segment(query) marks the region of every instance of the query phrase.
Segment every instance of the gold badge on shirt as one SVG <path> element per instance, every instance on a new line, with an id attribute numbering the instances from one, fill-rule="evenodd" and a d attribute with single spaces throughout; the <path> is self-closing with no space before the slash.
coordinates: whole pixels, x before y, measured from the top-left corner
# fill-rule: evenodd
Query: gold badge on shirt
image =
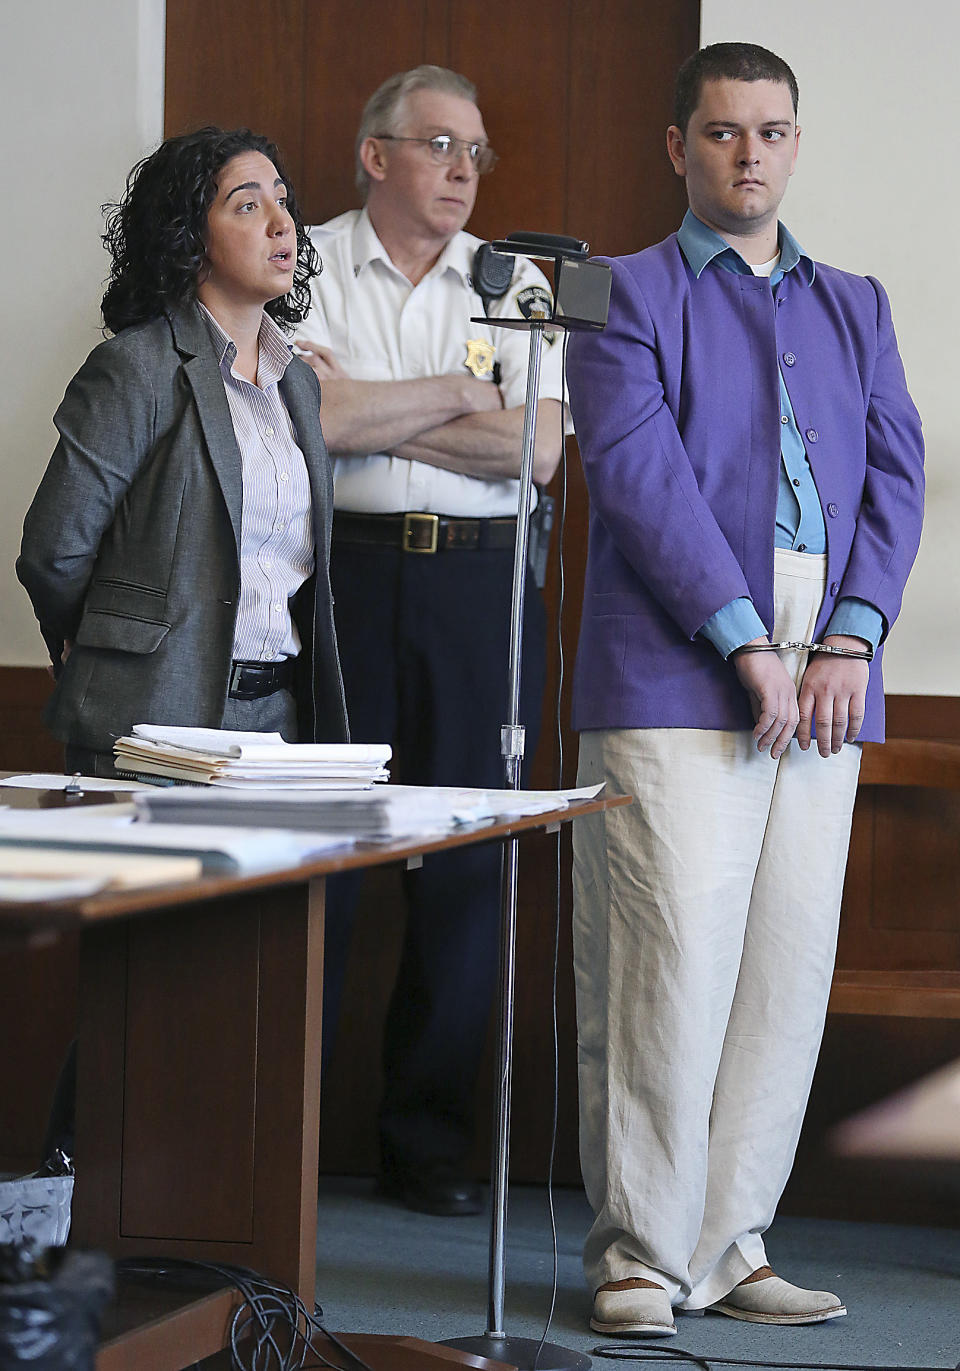
<path id="1" fill-rule="evenodd" d="M 466 356 L 464 365 L 476 378 L 480 379 L 491 376 L 493 372 L 495 349 L 494 345 L 483 339 L 467 339 L 466 344 Z"/>

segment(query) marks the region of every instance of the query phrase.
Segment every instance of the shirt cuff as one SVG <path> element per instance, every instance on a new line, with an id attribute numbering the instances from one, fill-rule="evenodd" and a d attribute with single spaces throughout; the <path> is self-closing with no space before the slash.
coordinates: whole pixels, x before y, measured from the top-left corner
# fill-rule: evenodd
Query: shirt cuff
<path id="1" fill-rule="evenodd" d="M 838 601 L 824 632 L 824 638 L 832 633 L 858 637 L 868 642 L 875 652 L 887 628 L 884 618 L 878 609 L 868 602 L 856 597 L 844 597 Z"/>
<path id="2" fill-rule="evenodd" d="M 740 597 L 729 602 L 706 620 L 699 631 L 725 659 L 738 648 L 755 639 L 767 637 L 767 630 L 750 599 L 746 597 Z"/>

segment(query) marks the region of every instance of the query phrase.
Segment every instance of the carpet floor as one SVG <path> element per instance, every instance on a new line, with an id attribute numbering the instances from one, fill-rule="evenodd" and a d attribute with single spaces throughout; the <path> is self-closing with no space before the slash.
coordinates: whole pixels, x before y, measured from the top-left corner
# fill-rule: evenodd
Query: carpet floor
<path id="1" fill-rule="evenodd" d="M 768 1254 L 773 1268 L 797 1284 L 837 1291 L 847 1304 L 848 1316 L 826 1324 L 787 1328 L 752 1325 L 716 1315 L 678 1319 L 678 1336 L 667 1340 L 618 1341 L 624 1348 L 681 1347 L 704 1358 L 746 1358 L 762 1369 L 786 1362 L 825 1368 L 850 1367 L 957 1368 L 960 1361 L 960 1234 L 956 1230 L 780 1218 L 767 1237 Z M 488 1217 L 438 1218 L 413 1213 L 398 1204 L 375 1196 L 369 1180 L 320 1177 L 317 1295 L 328 1327 L 348 1331 L 401 1334 L 436 1341 L 482 1333 L 487 1323 Z M 515 1186 L 510 1196 L 506 1267 L 505 1330 L 509 1335 L 540 1338 L 549 1312 L 552 1280 L 552 1252 L 546 1189 Z M 558 1241 L 558 1290 L 548 1341 L 589 1355 L 603 1339 L 588 1329 L 590 1304 L 579 1256 L 591 1216 L 582 1191 L 562 1188 L 555 1195 Z M 614 1365 L 594 1356 L 594 1366 Z M 621 1365 L 640 1364 L 633 1356 Z"/>

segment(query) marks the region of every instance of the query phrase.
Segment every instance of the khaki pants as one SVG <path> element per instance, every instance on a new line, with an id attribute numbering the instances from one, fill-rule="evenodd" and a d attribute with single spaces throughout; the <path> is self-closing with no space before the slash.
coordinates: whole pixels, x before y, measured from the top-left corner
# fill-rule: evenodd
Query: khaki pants
<path id="1" fill-rule="evenodd" d="M 586 731 L 581 737 L 579 785 L 605 780 L 610 792 L 633 794 L 633 805 L 585 818 L 574 824 L 574 950 L 577 987 L 582 1169 L 595 1220 L 585 1245 L 584 1264 L 590 1285 L 641 1276 L 664 1285 L 675 1305 L 697 1310 L 719 1299 L 766 1260 L 763 1241 L 792 1165 L 821 1037 L 834 960 L 839 909 L 860 757 L 858 744 L 825 759 L 792 743 L 778 762 L 757 752 L 750 733 L 680 729 Z M 823 592 L 824 557 L 776 552 L 776 638 L 810 641 Z M 806 654 L 791 654 L 786 666 L 800 680 Z"/>

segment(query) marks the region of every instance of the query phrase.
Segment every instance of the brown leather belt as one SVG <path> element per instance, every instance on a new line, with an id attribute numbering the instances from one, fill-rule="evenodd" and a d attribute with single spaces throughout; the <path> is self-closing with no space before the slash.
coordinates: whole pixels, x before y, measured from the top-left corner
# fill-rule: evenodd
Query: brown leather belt
<path id="1" fill-rule="evenodd" d="M 234 699 L 247 700 L 265 697 L 279 690 L 292 688 L 294 677 L 294 658 L 286 657 L 276 662 L 232 661 L 228 689 L 229 696 Z"/>
<path id="2" fill-rule="evenodd" d="M 408 553 L 433 554 L 441 551 L 499 549 L 513 548 L 516 536 L 516 517 L 475 519 L 461 518 L 418 512 L 379 515 L 334 511 L 332 538 L 334 543 L 341 544 L 397 547 Z"/>

